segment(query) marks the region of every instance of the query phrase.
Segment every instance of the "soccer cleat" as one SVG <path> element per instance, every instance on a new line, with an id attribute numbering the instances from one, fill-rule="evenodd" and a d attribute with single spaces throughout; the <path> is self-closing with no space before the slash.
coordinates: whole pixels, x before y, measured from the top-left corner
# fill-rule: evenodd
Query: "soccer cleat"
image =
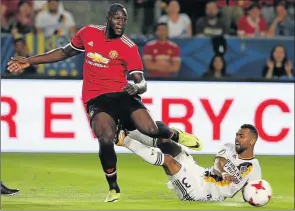
<path id="1" fill-rule="evenodd" d="M 173 128 L 171 129 L 178 132 L 178 139 L 179 137 L 178 143 L 183 145 L 193 150 L 194 150 L 198 151 L 202 149 L 202 144 L 201 140 L 200 140 L 196 137 L 188 133 L 182 131 L 176 128 Z"/>
<path id="2" fill-rule="evenodd" d="M 120 198 L 120 193 L 117 193 L 116 190 L 112 189 L 114 190 L 110 190 L 108 195 L 104 202 L 117 202 Z"/>
<path id="3" fill-rule="evenodd" d="M 127 133 L 125 131 L 121 130 L 116 134 L 115 144 L 118 146 L 124 146 L 125 142 L 124 144 L 124 139 L 127 135 Z"/>
<path id="4" fill-rule="evenodd" d="M 1 195 L 12 196 L 16 195 L 20 192 L 19 191 L 18 189 L 13 189 L 7 188 L 1 181 Z"/>

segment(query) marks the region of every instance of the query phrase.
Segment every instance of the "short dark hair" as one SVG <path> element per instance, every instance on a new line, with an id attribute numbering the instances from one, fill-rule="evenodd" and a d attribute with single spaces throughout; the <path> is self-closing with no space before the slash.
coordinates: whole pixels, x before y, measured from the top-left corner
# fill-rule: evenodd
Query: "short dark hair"
<path id="1" fill-rule="evenodd" d="M 249 129 L 251 132 L 252 133 L 255 135 L 256 141 L 258 138 L 258 132 L 255 126 L 251 124 L 244 124 L 240 127 L 243 129 Z"/>
<path id="2" fill-rule="evenodd" d="M 160 22 L 160 23 L 155 24 L 154 28 L 154 32 L 156 32 L 159 26 L 164 26 L 168 27 L 168 24 L 164 22 Z"/>

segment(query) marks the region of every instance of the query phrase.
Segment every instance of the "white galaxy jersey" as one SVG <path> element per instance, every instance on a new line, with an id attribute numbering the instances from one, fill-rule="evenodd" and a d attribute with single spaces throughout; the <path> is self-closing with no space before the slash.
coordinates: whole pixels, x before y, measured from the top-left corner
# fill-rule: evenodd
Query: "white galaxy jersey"
<path id="1" fill-rule="evenodd" d="M 235 150 L 235 144 L 228 143 L 224 145 L 222 149 L 217 153 L 216 157 L 220 157 L 225 158 L 227 162 L 224 168 L 224 170 L 235 178 L 237 182 L 236 183 L 224 181 L 221 177 L 218 176 L 213 173 L 213 166 L 205 170 L 203 191 L 207 194 L 207 200 L 212 201 L 222 201 L 226 198 L 231 198 L 245 186 L 247 182 L 255 180 L 261 179 L 262 175 L 261 174 L 261 168 L 258 160 L 254 158 L 245 160 L 246 159 L 239 159 L 237 154 Z"/>

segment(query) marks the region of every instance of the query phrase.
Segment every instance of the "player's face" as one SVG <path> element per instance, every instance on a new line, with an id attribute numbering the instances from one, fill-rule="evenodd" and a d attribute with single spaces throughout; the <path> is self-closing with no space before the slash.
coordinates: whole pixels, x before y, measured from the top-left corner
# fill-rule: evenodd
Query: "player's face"
<path id="1" fill-rule="evenodd" d="M 159 25 L 156 31 L 156 36 L 157 36 L 159 40 L 166 40 L 168 36 L 168 27 L 164 25 L 160 25 L 160 27 Z"/>
<path id="2" fill-rule="evenodd" d="M 121 36 L 124 32 L 125 28 L 127 24 L 127 13 L 125 10 L 124 12 L 125 8 L 124 10 L 118 10 L 115 15 L 111 16 L 110 21 L 110 25 L 113 30 L 115 34 Z"/>
<path id="3" fill-rule="evenodd" d="M 250 133 L 249 129 L 242 129 L 242 128 L 236 133 L 235 144 L 235 149 L 238 154 L 240 154 L 247 150 L 249 146 L 252 139 L 252 137 Z"/>

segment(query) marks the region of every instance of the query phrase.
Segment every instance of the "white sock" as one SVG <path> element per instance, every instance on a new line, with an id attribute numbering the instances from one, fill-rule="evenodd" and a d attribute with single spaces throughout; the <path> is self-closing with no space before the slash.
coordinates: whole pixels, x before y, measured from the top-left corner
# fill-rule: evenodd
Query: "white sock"
<path id="1" fill-rule="evenodd" d="M 143 134 L 137 130 L 135 130 L 130 132 L 129 131 L 128 135 L 130 138 L 136 140 L 141 143 L 147 146 L 156 147 L 156 139 L 154 139 L 148 136 Z"/>
<path id="2" fill-rule="evenodd" d="M 157 149 L 156 148 L 147 146 L 127 136 L 124 140 L 124 146 L 139 156 L 147 162 L 153 165 L 155 165 L 162 166 L 164 162 L 164 154 Z"/>

